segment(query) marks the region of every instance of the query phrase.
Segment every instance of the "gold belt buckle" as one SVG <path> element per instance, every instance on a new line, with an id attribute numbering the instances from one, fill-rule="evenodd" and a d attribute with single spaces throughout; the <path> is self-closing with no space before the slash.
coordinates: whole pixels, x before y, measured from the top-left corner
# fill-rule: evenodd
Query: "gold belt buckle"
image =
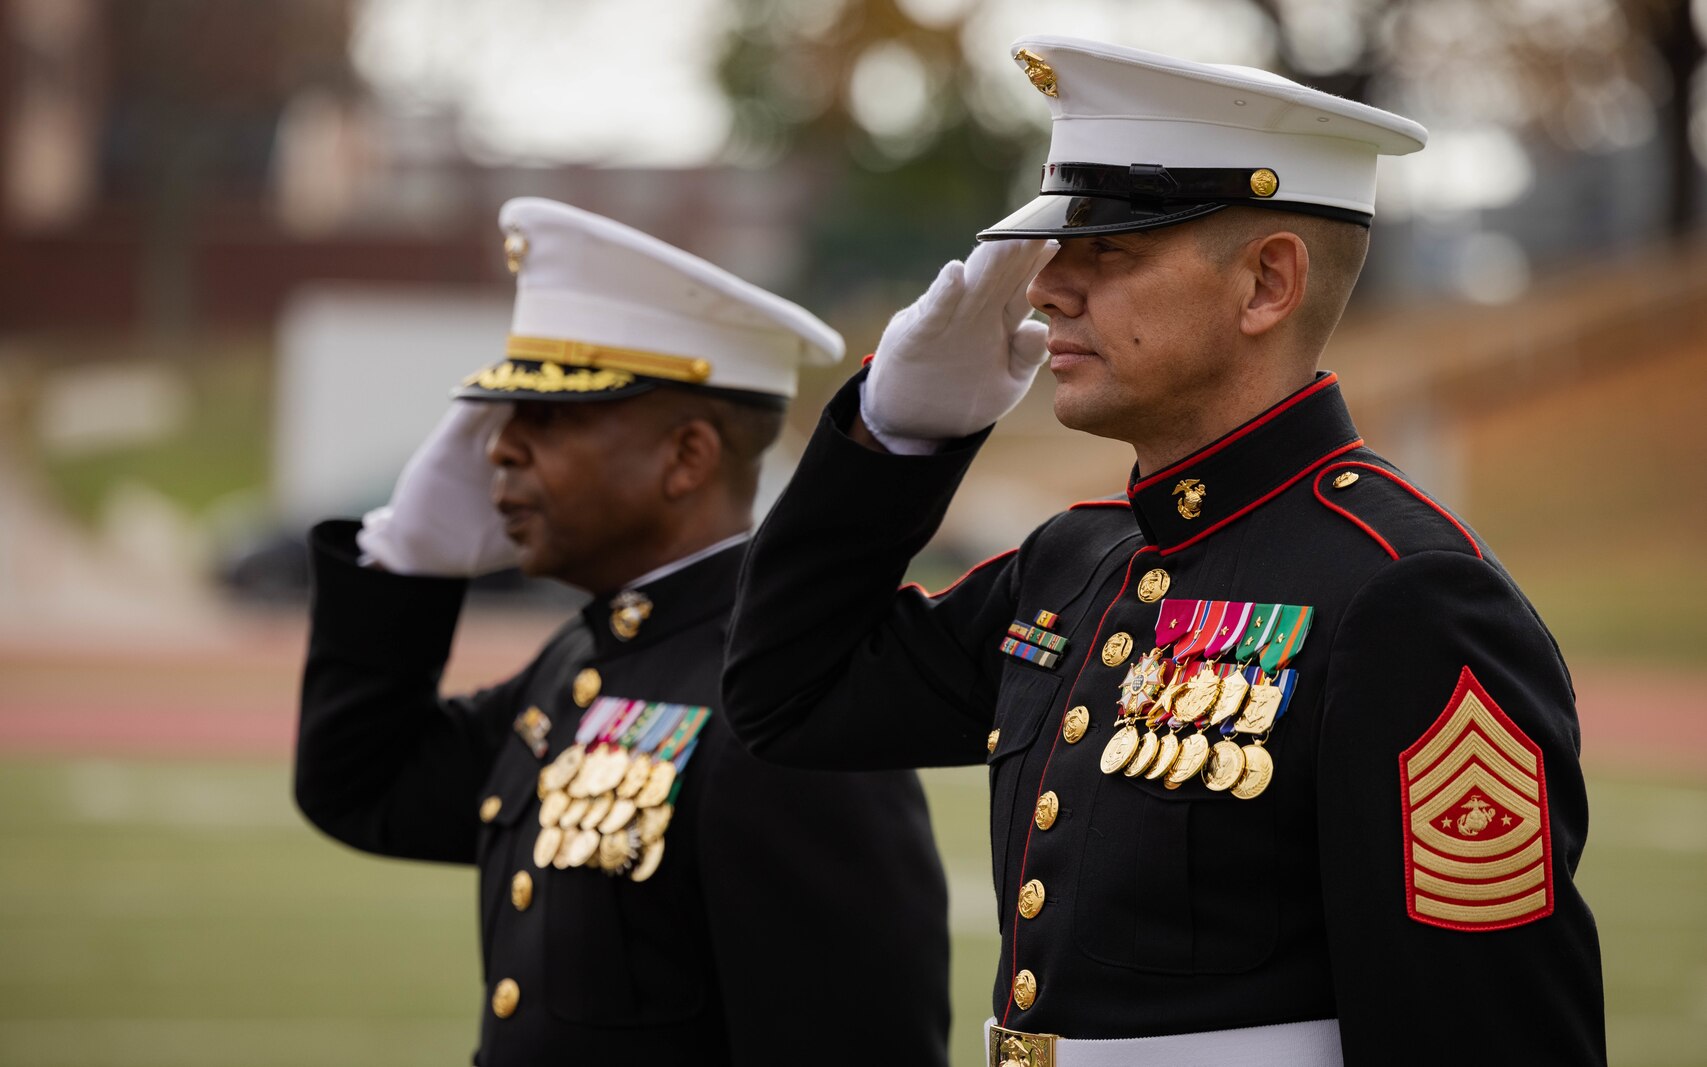
<path id="1" fill-rule="evenodd" d="M 988 1067 L 1055 1067 L 1055 1046 L 1058 1035 L 1048 1034 L 1033 1034 L 1009 1030 L 997 1025 L 992 1024 L 989 1031 L 988 1056 Z"/>

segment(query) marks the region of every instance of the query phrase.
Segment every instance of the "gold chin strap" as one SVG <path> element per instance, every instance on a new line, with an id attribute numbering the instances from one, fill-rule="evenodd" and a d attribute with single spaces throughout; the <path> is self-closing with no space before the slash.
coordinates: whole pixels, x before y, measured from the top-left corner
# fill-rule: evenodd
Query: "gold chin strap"
<path id="1" fill-rule="evenodd" d="M 708 360 L 595 344 L 589 342 L 509 335 L 505 355 L 510 358 L 551 363 L 572 367 L 622 371 L 652 377 L 690 383 L 702 383 L 710 377 L 713 368 Z"/>

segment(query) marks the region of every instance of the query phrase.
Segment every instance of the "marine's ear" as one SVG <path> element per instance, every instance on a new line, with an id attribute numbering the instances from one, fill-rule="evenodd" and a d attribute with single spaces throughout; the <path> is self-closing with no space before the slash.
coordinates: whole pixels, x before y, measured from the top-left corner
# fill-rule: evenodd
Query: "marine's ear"
<path id="1" fill-rule="evenodd" d="M 1292 316 L 1303 303 L 1306 292 L 1310 264 L 1307 246 L 1301 237 L 1289 231 L 1279 230 L 1265 235 L 1246 246 L 1236 260 L 1238 268 L 1246 273 L 1248 288 L 1246 298 L 1240 310 L 1240 330 L 1247 336 L 1255 337 L 1269 332 Z"/>

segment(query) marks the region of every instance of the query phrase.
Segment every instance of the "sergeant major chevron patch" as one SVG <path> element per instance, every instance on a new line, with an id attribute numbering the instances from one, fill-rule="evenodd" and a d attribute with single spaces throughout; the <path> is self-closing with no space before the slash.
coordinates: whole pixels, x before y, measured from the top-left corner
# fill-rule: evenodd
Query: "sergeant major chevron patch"
<path id="1" fill-rule="evenodd" d="M 1500 709 L 1466 665 L 1446 708 L 1422 737 L 1400 755 L 1408 915 L 1419 922 L 1464 931 L 1496 930 L 1524 924 L 1551 914 L 1553 906 L 1550 839 L 1544 769 L 1540 748 Z"/>

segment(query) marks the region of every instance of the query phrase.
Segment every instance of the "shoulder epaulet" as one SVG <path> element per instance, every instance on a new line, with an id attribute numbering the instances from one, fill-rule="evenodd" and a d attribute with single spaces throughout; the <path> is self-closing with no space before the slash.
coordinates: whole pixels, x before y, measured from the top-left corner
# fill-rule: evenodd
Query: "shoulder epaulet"
<path id="1" fill-rule="evenodd" d="M 1348 460 L 1328 464 L 1314 477 L 1314 496 L 1323 506 L 1347 520 L 1375 541 L 1393 559 L 1429 551 L 1457 551 L 1483 558 L 1483 552 L 1473 533 L 1446 509 L 1387 466 L 1359 460 Z"/>

